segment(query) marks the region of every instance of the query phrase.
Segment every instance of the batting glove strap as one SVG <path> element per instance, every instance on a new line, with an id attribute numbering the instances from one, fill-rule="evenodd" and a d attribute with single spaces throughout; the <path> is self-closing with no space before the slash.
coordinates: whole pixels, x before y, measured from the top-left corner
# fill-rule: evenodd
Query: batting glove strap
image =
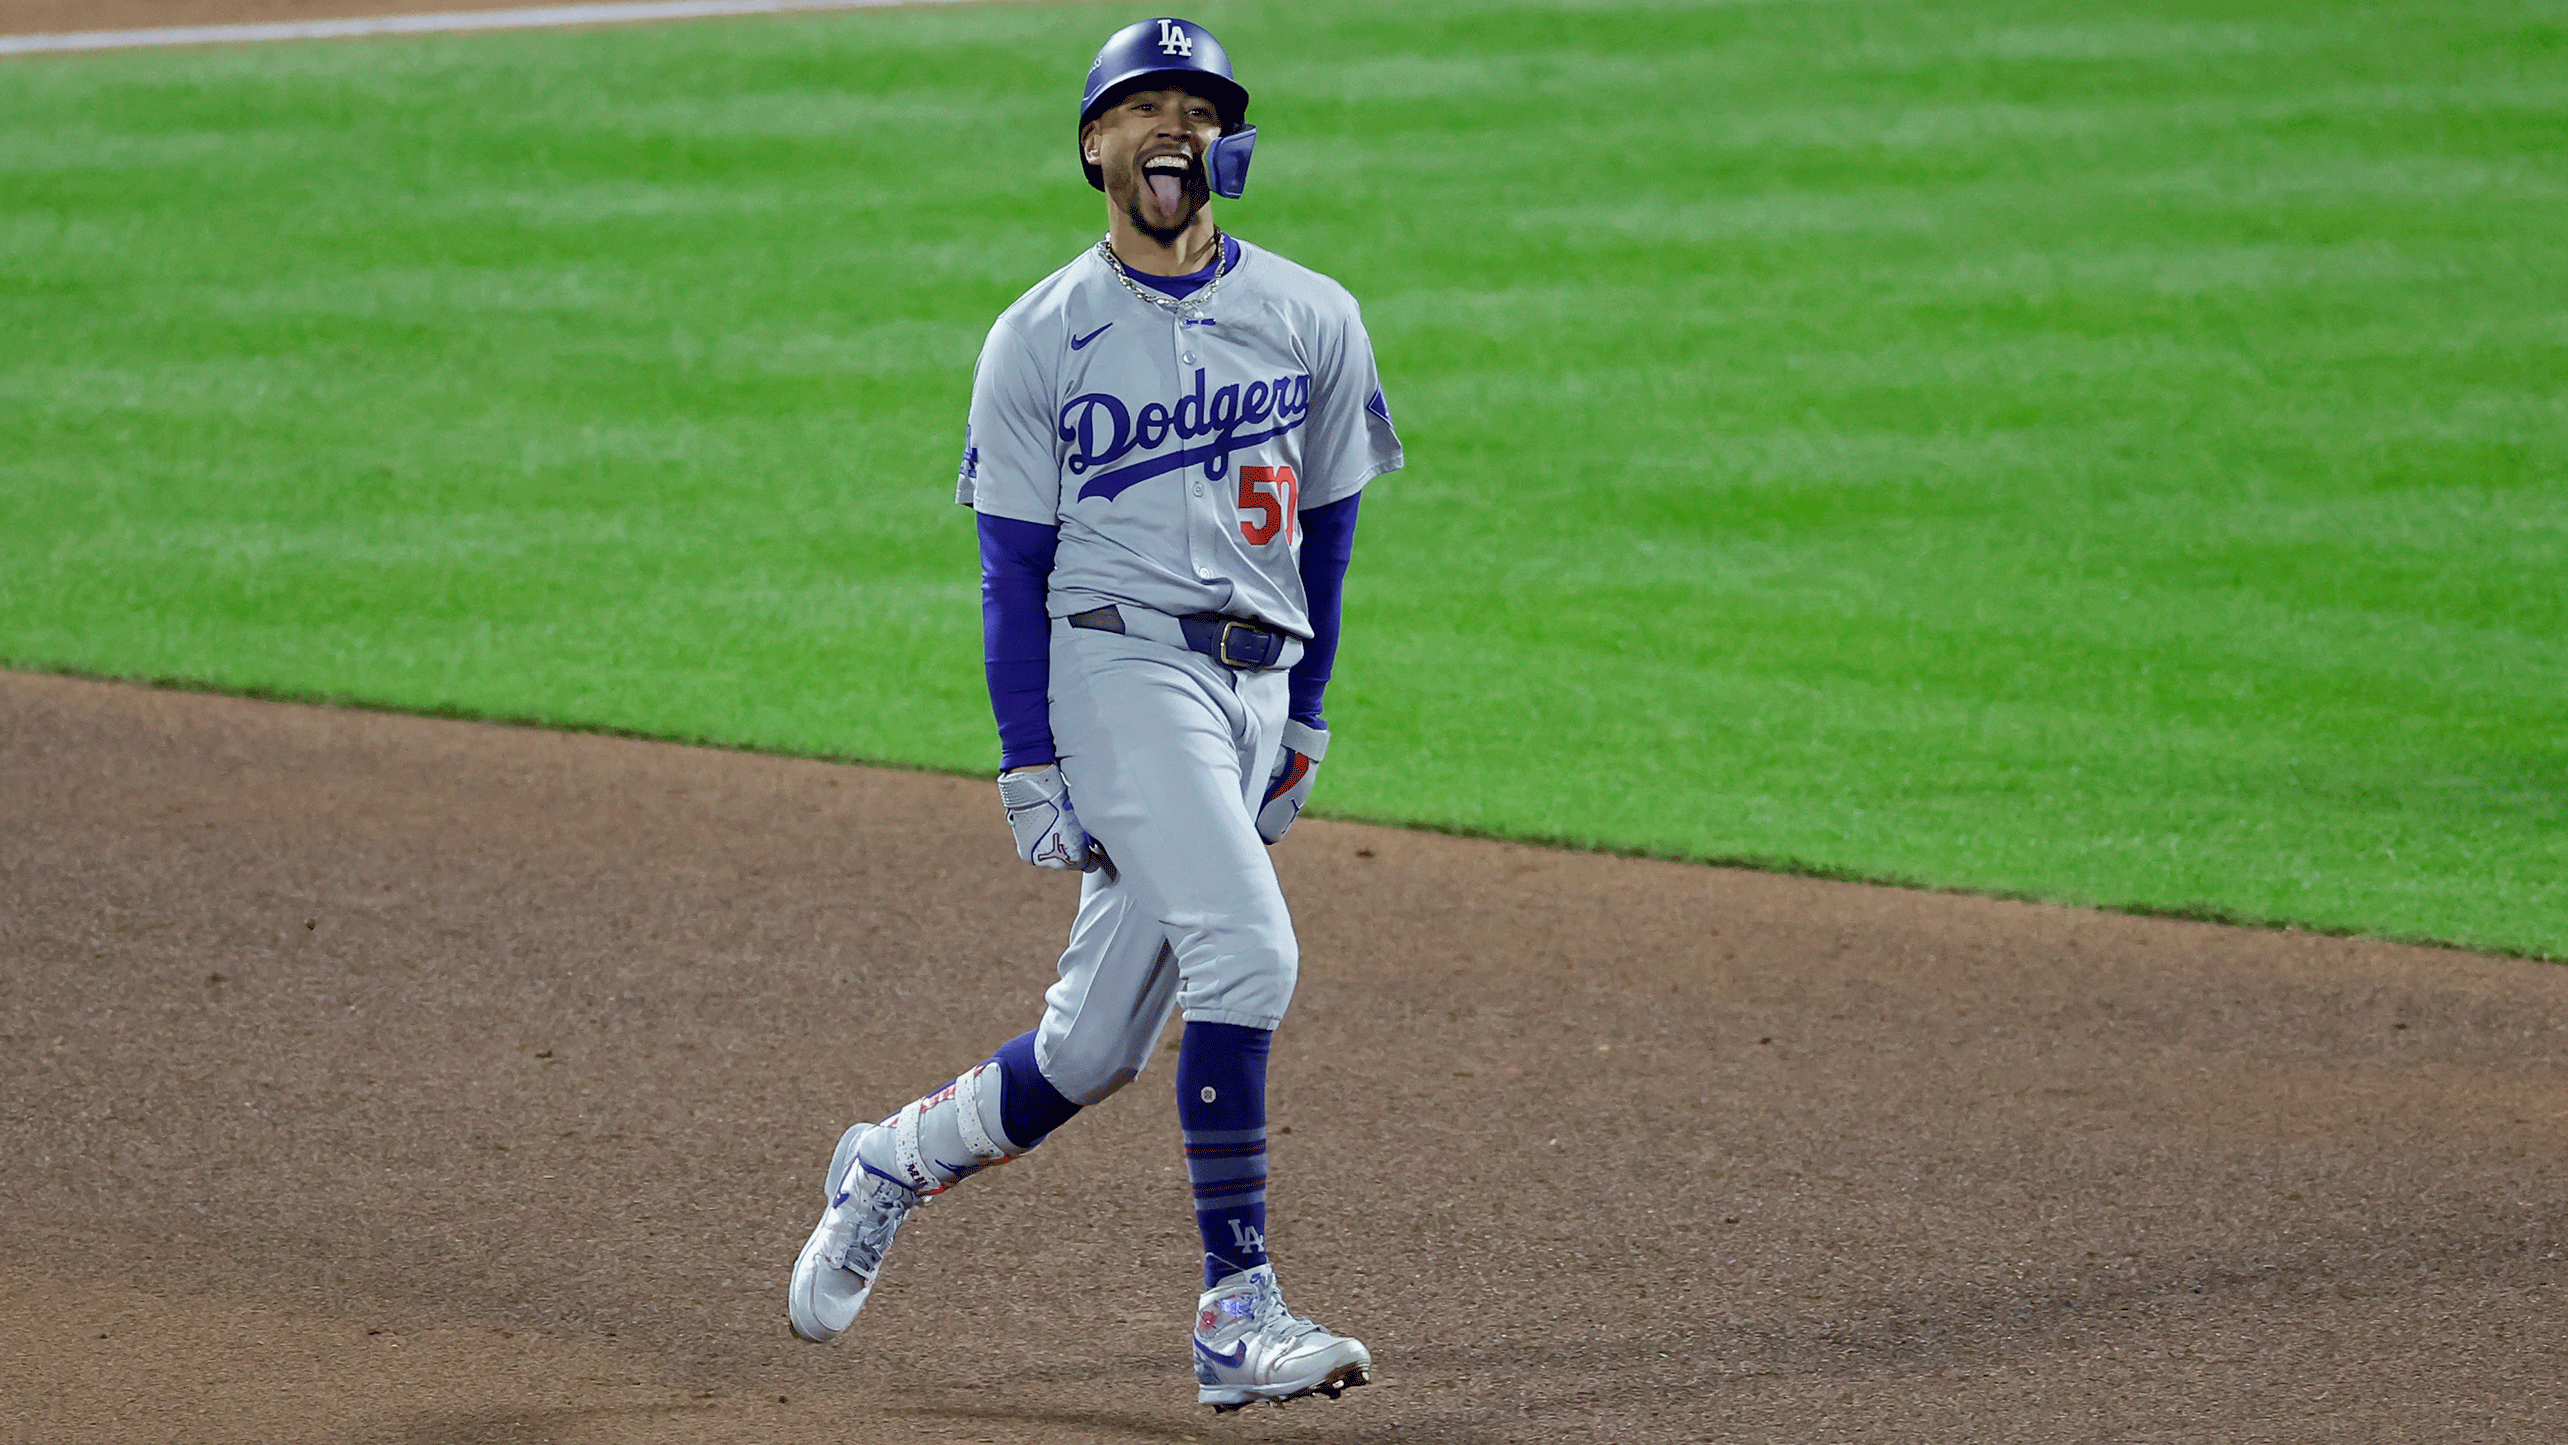
<path id="1" fill-rule="evenodd" d="M 1281 741 L 1286 748 L 1302 754 L 1315 763 L 1324 759 L 1330 735 L 1325 728 L 1315 728 L 1294 719 L 1287 719 L 1282 732 Z"/>
<path id="2" fill-rule="evenodd" d="M 1056 764 L 1006 773 L 997 778 L 1000 795 L 1020 859 L 1039 867 L 1087 871 L 1097 866 L 1097 856 L 1072 807 L 1065 782 Z"/>
<path id="3" fill-rule="evenodd" d="M 1326 753 L 1328 733 L 1288 719 L 1283 731 L 1283 749 L 1267 788 L 1256 820 L 1260 836 L 1269 846 L 1281 841 L 1298 817 L 1308 799 L 1315 782 L 1320 758 Z"/>

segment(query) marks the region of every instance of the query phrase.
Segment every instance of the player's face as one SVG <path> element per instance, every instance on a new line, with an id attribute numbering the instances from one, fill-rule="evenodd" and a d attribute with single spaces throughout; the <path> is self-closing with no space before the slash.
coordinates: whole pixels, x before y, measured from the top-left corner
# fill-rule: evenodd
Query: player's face
<path id="1" fill-rule="evenodd" d="M 1111 203 L 1127 214 L 1139 229 L 1165 244 L 1184 232 L 1211 196 L 1203 156 L 1222 131 L 1218 107 L 1208 99 L 1173 89 L 1135 92 L 1102 113 L 1092 122 L 1083 144 L 1089 160 L 1100 168 Z"/>

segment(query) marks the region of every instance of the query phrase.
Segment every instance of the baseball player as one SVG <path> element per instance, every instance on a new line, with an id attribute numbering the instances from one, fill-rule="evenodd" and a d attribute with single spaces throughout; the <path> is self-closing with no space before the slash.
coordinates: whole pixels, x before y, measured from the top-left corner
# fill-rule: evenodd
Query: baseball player
<path id="1" fill-rule="evenodd" d="M 1016 1156 L 1138 1075 L 1173 1010 L 1185 1018 L 1174 1083 L 1205 1268 L 1191 1345 L 1200 1401 L 1224 1411 L 1367 1383 L 1368 1350 L 1287 1308 L 1266 1251 L 1265 1087 L 1269 1046 L 1297 980 L 1297 940 L 1266 847 L 1282 838 L 1307 799 L 1329 738 L 1320 707 L 1336 650 L 1341 593 L 1362 488 L 1403 461 L 1356 302 L 1332 280 L 1222 232 L 1210 202 L 1241 196 L 1256 134 L 1224 48 L 1200 25 L 1159 17 L 1117 31 L 1092 62 L 1076 133 L 1086 178 L 1107 197 L 1108 235 L 1009 306 L 993 327 L 977 364 L 957 499 L 975 509 L 982 563 L 986 675 L 1002 747 L 999 794 L 1021 858 L 1039 867 L 1082 870 L 1081 902 L 1038 1027 L 879 1123 L 859 1122 L 842 1135 L 823 1181 L 827 1207 L 794 1266 L 788 1309 L 797 1336 L 823 1343 L 850 1327 L 909 1213 L 968 1175 Z"/>

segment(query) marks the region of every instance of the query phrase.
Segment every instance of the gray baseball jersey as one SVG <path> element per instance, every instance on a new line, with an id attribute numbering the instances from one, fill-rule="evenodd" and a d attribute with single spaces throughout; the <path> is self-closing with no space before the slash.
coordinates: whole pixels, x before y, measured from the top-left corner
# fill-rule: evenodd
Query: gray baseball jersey
<path id="1" fill-rule="evenodd" d="M 1115 602 L 1180 616 L 1207 612 L 1254 618 L 1305 639 L 1311 635 L 1297 563 L 1298 513 L 1346 498 L 1403 461 L 1356 301 L 1336 281 L 1242 241 L 1239 259 L 1201 315 L 1140 300 L 1093 248 L 1031 289 L 995 322 L 977 363 L 957 500 L 981 512 L 1060 528 L 1046 610 L 1056 618 Z"/>

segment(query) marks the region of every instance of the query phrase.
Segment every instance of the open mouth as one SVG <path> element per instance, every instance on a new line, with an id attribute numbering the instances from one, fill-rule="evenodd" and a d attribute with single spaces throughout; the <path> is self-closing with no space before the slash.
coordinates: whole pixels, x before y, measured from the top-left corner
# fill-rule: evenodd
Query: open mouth
<path id="1" fill-rule="evenodd" d="M 1147 158 L 1141 164 L 1142 179 L 1163 210 L 1173 213 L 1182 208 L 1189 191 L 1193 189 L 1201 175 L 1201 168 L 1193 155 L 1172 153 Z"/>

